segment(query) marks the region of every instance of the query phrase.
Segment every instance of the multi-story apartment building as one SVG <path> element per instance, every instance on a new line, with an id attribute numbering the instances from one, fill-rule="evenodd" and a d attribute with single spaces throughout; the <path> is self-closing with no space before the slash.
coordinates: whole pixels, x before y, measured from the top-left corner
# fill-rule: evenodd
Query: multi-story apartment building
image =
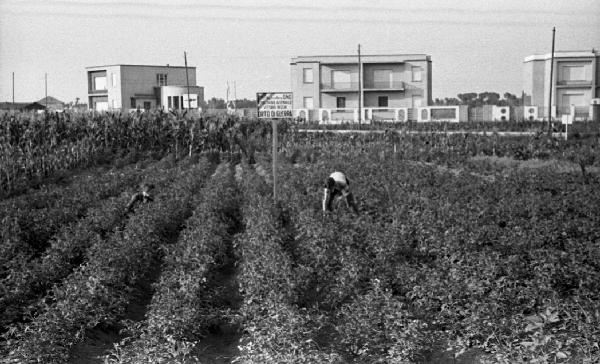
<path id="1" fill-rule="evenodd" d="M 186 80 L 186 67 L 117 64 L 113 65 L 86 67 L 88 90 L 88 104 L 90 109 L 101 111 L 106 110 L 114 110 L 149 109 L 162 108 L 171 110 L 187 108 L 189 103 L 192 108 L 196 108 L 204 99 L 204 88 L 196 85 L 196 67 L 188 67 Z M 191 97 L 188 99 L 188 84 Z"/>
<path id="2" fill-rule="evenodd" d="M 431 56 L 422 54 L 406 54 L 402 55 L 363 55 L 359 63 L 357 55 L 349 56 L 338 55 L 322 56 L 302 56 L 291 59 L 291 84 L 294 108 L 309 119 L 322 121 L 333 120 L 359 120 L 359 109 L 362 116 L 360 120 L 368 120 L 380 118 L 396 120 L 405 120 L 413 115 L 413 109 L 432 104 L 432 71 Z"/>
<path id="3" fill-rule="evenodd" d="M 550 94 L 550 88 L 552 88 L 552 113 L 553 117 L 572 112 L 570 108 L 573 104 L 578 115 L 588 114 L 593 100 L 600 97 L 600 70 L 599 65 L 600 53 L 594 50 L 589 51 L 557 51 L 554 55 L 554 60 L 552 84 L 550 82 L 551 54 L 535 55 L 528 56 L 524 60 L 524 87 L 525 105 L 530 105 L 538 108 L 539 117 L 547 118 L 547 112 Z"/>

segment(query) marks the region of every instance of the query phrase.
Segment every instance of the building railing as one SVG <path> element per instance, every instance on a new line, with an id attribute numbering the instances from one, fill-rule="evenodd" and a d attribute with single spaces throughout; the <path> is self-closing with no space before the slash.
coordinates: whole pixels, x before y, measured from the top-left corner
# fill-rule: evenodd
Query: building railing
<path id="1" fill-rule="evenodd" d="M 324 91 L 358 91 L 358 82 L 337 82 L 329 81 L 331 82 L 327 82 L 321 83 L 321 89 Z"/>
<path id="2" fill-rule="evenodd" d="M 98 90 L 92 89 L 88 89 L 88 94 L 106 94 L 108 90 L 106 88 L 104 89 Z"/>
<path id="3" fill-rule="evenodd" d="M 382 82 L 376 81 L 365 82 L 363 89 L 368 90 L 368 89 L 387 90 L 404 90 L 404 82 L 402 81 L 380 81 Z"/>
<path id="4" fill-rule="evenodd" d="M 380 82 L 371 81 L 363 83 L 362 88 L 365 90 L 404 90 L 406 84 L 402 81 L 392 81 Z M 335 82 L 331 81 L 321 83 L 321 89 L 324 91 L 358 91 L 359 87 L 359 82 Z"/>
<path id="5" fill-rule="evenodd" d="M 557 86 L 591 86 L 593 81 L 589 80 L 560 80 L 558 81 L 557 82 Z"/>

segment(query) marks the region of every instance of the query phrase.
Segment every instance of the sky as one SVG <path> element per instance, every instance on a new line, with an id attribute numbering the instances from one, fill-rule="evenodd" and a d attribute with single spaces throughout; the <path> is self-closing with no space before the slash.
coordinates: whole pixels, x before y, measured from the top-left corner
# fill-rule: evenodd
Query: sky
<path id="1" fill-rule="evenodd" d="M 600 50 L 600 0 L 513 0 L 495 1 L 473 0 L 423 0 L 419 1 L 385 0 L 313 0 L 151 0 L 147 1 L 83 0 L 0 0 L 0 101 L 12 101 L 12 75 L 14 71 L 16 102 L 37 101 L 45 96 L 45 73 L 48 81 L 48 94 L 66 102 L 73 101 L 78 96 L 84 103 L 88 94 L 85 67 L 110 64 L 183 65 L 186 51 L 189 66 L 196 66 L 197 85 L 205 87 L 205 98 L 226 98 L 227 81 L 236 97 L 254 99 L 257 91 L 290 91 L 290 63 L 292 57 L 329 54 L 356 54 L 359 43 L 362 55 L 416 53 L 430 55 L 432 60 L 432 98 L 454 97 L 459 93 L 488 91 L 521 94 L 523 80 L 523 59 L 528 55 L 550 53 L 552 43 L 552 28 L 556 26 L 556 50 Z"/>

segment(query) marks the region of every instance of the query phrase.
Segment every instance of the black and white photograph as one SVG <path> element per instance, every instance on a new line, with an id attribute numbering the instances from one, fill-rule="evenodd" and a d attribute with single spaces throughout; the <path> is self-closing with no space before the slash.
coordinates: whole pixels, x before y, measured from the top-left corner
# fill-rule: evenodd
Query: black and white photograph
<path id="1" fill-rule="evenodd" d="M 0 0 L 0 364 L 600 364 L 600 1 L 596 0 L 371 0 Z"/>

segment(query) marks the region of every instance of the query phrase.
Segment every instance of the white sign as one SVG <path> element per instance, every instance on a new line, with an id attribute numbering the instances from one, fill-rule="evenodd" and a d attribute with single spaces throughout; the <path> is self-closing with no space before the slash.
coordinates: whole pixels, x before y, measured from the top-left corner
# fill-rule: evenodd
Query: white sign
<path id="1" fill-rule="evenodd" d="M 197 108 L 198 108 L 198 95 L 196 94 L 183 94 L 183 108 L 188 108 L 188 99 L 189 101 L 189 106 L 194 109 Z"/>
<path id="2" fill-rule="evenodd" d="M 292 93 L 288 92 L 272 92 L 268 93 L 257 93 L 257 100 L 258 118 L 292 118 L 293 105 L 292 104 Z"/>

